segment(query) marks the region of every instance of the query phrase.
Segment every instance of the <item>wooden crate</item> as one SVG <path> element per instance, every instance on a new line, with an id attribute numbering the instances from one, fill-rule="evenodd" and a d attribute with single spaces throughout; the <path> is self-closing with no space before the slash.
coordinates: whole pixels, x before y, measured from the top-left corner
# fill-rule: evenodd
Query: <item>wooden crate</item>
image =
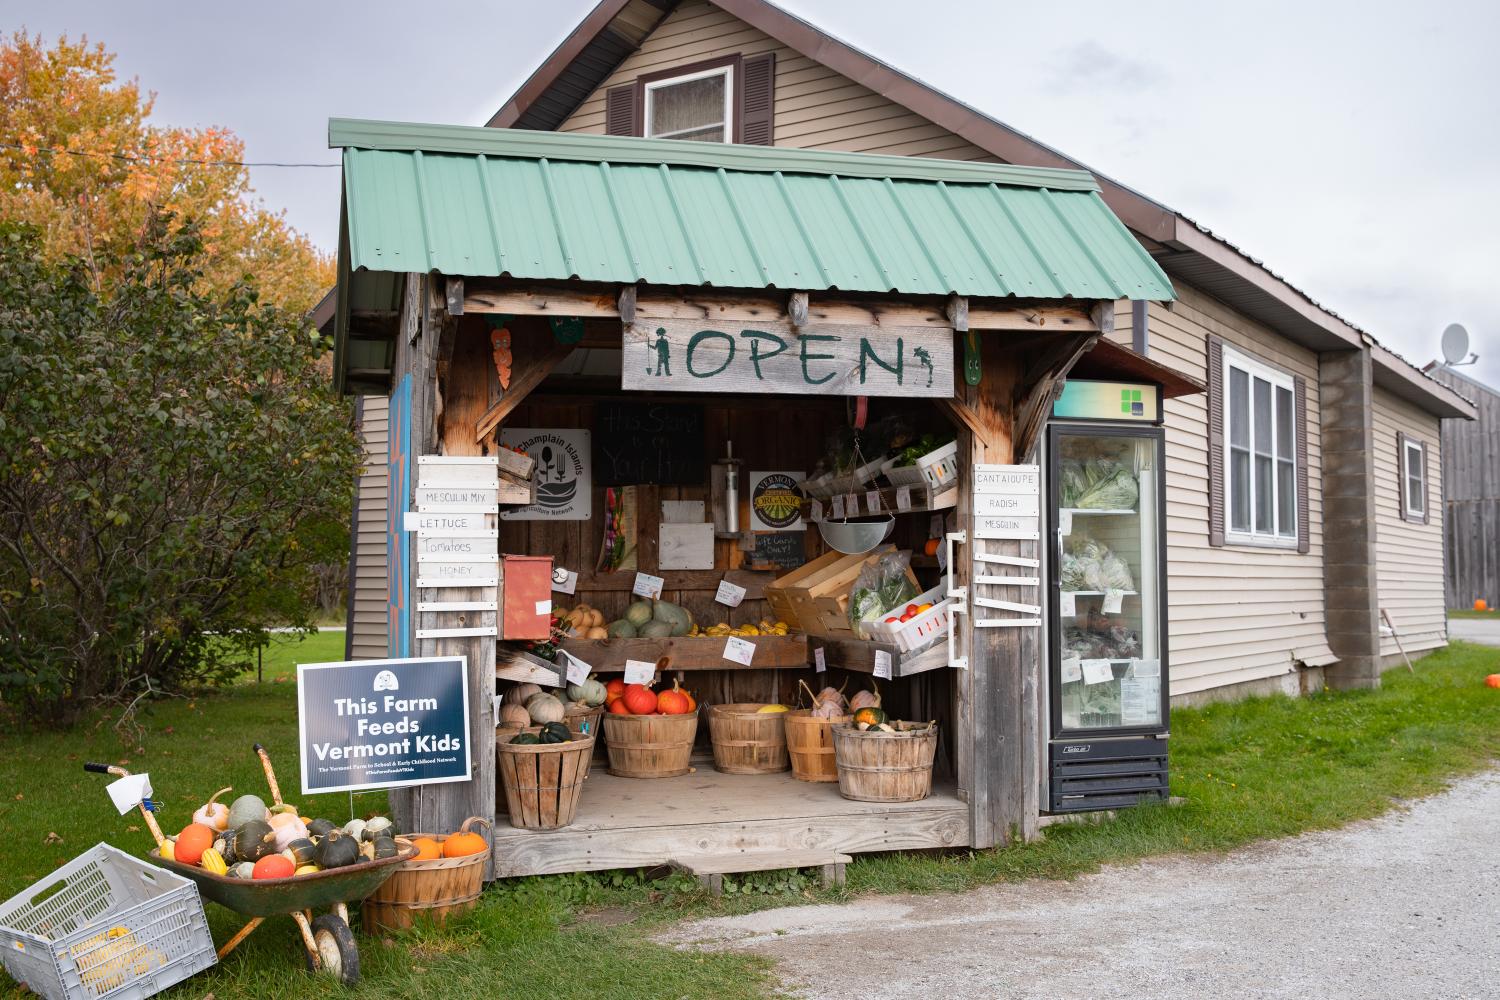
<path id="1" fill-rule="evenodd" d="M 832 638 L 854 638 L 847 619 L 850 593 L 864 566 L 895 550 L 894 545 L 882 545 L 868 554 L 848 555 L 831 552 L 776 580 L 765 588 L 766 597 L 778 618 L 810 635 Z M 913 585 L 918 586 L 914 573 L 908 565 L 907 574 Z"/>

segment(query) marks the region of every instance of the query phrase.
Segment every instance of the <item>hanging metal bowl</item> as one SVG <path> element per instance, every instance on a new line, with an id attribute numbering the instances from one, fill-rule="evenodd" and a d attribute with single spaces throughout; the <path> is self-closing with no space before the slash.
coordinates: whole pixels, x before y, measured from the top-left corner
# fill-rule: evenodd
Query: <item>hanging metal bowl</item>
<path id="1" fill-rule="evenodd" d="M 889 514 L 841 521 L 821 521 L 818 525 L 823 540 L 832 548 L 844 554 L 858 555 L 870 552 L 882 543 L 892 532 L 896 520 Z"/>

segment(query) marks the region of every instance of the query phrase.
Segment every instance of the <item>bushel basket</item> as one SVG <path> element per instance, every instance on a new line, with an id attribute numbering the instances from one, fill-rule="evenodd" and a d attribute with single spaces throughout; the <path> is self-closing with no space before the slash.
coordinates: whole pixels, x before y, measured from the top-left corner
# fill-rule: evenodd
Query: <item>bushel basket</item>
<path id="1" fill-rule="evenodd" d="M 595 740 L 590 737 L 562 743 L 518 745 L 506 742 L 497 743 L 497 769 L 504 792 L 510 825 L 521 829 L 552 830 L 567 826 L 573 822 L 584 781 L 587 777 Z"/>
<path id="2" fill-rule="evenodd" d="M 483 876 L 489 851 L 459 857 L 404 861 L 395 867 L 395 872 L 361 904 L 362 921 L 367 927 L 397 930 L 410 927 L 420 913 L 440 923 L 450 914 L 463 912 L 473 908 L 483 888 Z M 411 841 L 425 837 L 444 844 L 450 835 L 415 833 L 402 837 Z M 469 817 L 458 832 L 468 833 L 472 824 L 491 825 L 482 817 Z"/>
<path id="3" fill-rule="evenodd" d="M 938 740 L 938 726 L 934 723 L 920 728 L 889 733 L 874 729 L 862 731 L 851 725 L 835 725 L 833 735 L 840 793 L 850 800 L 878 802 L 905 802 L 925 799 L 931 793 L 932 771 Z M 898 729 L 922 724 L 892 723 Z"/>
<path id="4" fill-rule="evenodd" d="M 838 778 L 833 739 L 833 729 L 835 725 L 851 723 L 852 716 L 844 715 L 828 719 L 813 716 L 811 710 L 799 709 L 783 715 L 786 744 L 793 776 L 799 780 L 813 782 L 835 782 Z"/>
<path id="5" fill-rule="evenodd" d="M 706 707 L 716 770 L 724 773 L 737 774 L 759 774 L 785 771 L 789 765 L 783 713 L 760 713 L 763 703 L 734 703 Z"/>
<path id="6" fill-rule="evenodd" d="M 604 720 L 610 775 L 635 778 L 664 778 L 688 773 L 698 720 L 697 712 L 678 715 L 638 715 L 605 713 Z"/>

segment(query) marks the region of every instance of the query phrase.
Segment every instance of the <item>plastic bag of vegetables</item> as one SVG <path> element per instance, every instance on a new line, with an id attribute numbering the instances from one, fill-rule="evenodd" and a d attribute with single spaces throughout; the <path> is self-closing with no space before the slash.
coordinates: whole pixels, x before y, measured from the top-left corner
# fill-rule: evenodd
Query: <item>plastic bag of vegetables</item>
<path id="1" fill-rule="evenodd" d="M 850 627 L 859 638 L 868 638 L 862 627 L 862 623 L 877 619 L 893 608 L 906 604 L 921 593 L 908 577 L 910 552 L 899 551 L 886 554 L 863 567 L 852 589 L 848 608 Z"/>

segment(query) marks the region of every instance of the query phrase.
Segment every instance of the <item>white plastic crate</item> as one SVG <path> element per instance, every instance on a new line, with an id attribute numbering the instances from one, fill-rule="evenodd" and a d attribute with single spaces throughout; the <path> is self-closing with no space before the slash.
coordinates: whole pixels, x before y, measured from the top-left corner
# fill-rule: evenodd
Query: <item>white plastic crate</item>
<path id="1" fill-rule="evenodd" d="M 956 483 L 958 474 L 957 445 L 956 440 L 923 456 L 913 465 L 898 466 L 888 463 L 881 469 L 883 473 L 892 486 L 915 485 L 925 481 L 935 493 L 942 492 Z"/>
<path id="2" fill-rule="evenodd" d="M 945 595 L 945 587 L 941 585 L 916 597 L 878 619 L 862 623 L 864 630 L 873 640 L 895 644 L 902 653 L 911 652 L 925 647 L 947 635 L 950 616 L 949 612 L 950 602 Z M 933 607 L 905 622 L 888 623 L 883 620 L 894 613 L 898 618 L 908 604 L 919 604 L 932 603 Z"/>
<path id="3" fill-rule="evenodd" d="M 830 476 L 825 484 L 830 490 L 830 495 L 834 495 L 866 490 L 874 481 L 882 467 L 884 460 L 878 459 L 857 467 L 848 474 Z"/>
<path id="4" fill-rule="evenodd" d="M 195 883 L 101 843 L 0 906 L 0 962 L 14 979 L 49 1000 L 143 1000 L 215 964 L 217 958 Z"/>

